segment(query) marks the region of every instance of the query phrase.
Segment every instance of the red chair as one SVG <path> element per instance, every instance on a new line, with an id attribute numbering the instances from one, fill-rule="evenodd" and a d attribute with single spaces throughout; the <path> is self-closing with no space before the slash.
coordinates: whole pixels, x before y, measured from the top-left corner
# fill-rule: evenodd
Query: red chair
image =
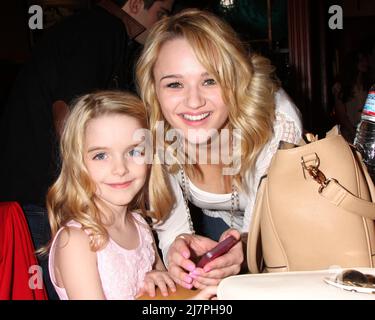
<path id="1" fill-rule="evenodd" d="M 47 294 L 44 285 L 41 271 L 34 253 L 34 248 L 28 226 L 23 211 L 17 202 L 0 202 L 0 300 L 47 300 Z"/>

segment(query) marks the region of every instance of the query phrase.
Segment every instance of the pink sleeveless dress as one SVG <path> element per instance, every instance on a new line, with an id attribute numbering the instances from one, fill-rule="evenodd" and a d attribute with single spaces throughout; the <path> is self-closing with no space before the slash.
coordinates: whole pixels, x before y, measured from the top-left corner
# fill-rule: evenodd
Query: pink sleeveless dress
<path id="1" fill-rule="evenodd" d="M 153 246 L 153 238 L 144 219 L 138 213 L 132 213 L 135 219 L 138 231 L 139 245 L 136 249 L 130 250 L 124 249 L 110 238 L 105 248 L 96 252 L 97 256 L 97 264 L 105 296 L 110 300 L 133 300 L 139 291 L 143 286 L 144 279 L 147 272 L 151 271 L 155 260 L 155 254 Z M 57 286 L 54 270 L 55 244 L 57 238 L 59 234 L 63 229 L 62 227 L 57 233 L 52 244 L 49 257 L 49 271 L 51 280 L 58 295 L 61 300 L 69 300 L 65 289 Z M 81 228 L 80 224 L 72 220 L 66 226 Z"/>

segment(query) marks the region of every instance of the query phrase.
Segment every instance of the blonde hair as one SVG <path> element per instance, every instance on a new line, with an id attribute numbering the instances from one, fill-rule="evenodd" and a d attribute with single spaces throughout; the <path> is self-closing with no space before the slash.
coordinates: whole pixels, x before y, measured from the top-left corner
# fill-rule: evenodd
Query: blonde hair
<path id="1" fill-rule="evenodd" d="M 165 131 L 169 130 L 170 126 L 163 116 L 156 93 L 153 70 L 162 47 L 166 42 L 176 39 L 186 39 L 193 49 L 199 62 L 212 74 L 221 86 L 224 102 L 228 105 L 229 117 L 229 129 L 241 128 L 241 154 L 234 154 L 232 159 L 240 159 L 240 167 L 239 174 L 234 178 L 239 186 L 246 171 L 253 169 L 257 156 L 270 138 L 272 134 L 275 111 L 274 95 L 278 88 L 277 82 L 272 78 L 274 69 L 269 60 L 257 54 L 248 54 L 246 49 L 230 26 L 211 13 L 194 9 L 190 9 L 173 16 L 164 18 L 155 25 L 147 39 L 136 69 L 138 90 L 142 99 L 150 113 L 150 128 L 154 136 L 156 135 L 156 126 L 158 121 L 164 121 Z M 196 167 L 184 165 L 189 174 L 196 174 Z M 170 171 L 175 173 L 175 168 L 171 167 Z M 243 180 L 241 185 L 247 188 Z"/>
<path id="2" fill-rule="evenodd" d="M 65 124 L 60 144 L 60 149 L 62 161 L 62 167 L 58 178 L 48 191 L 47 198 L 47 206 L 52 238 L 56 235 L 57 231 L 69 221 L 74 220 L 81 224 L 83 229 L 88 231 L 90 235 L 90 247 L 94 252 L 100 249 L 108 242 L 108 233 L 105 228 L 98 205 L 106 205 L 95 195 L 96 187 L 89 174 L 84 161 L 84 145 L 86 128 L 90 120 L 107 115 L 125 115 L 137 119 L 143 128 L 147 128 L 147 113 L 141 100 L 133 94 L 117 91 L 102 91 L 85 95 L 75 100 L 72 106 L 72 110 Z M 145 216 L 146 214 L 147 179 L 145 185 L 128 205 L 128 211 L 136 210 Z M 49 245 L 40 252 L 47 253 Z M 162 170 L 159 166 L 153 170 Z"/>

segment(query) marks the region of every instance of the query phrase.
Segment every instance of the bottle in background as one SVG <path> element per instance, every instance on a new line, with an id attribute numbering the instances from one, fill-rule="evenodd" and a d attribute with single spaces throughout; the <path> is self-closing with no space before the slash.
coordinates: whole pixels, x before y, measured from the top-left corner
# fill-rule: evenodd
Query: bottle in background
<path id="1" fill-rule="evenodd" d="M 357 128 L 354 144 L 358 150 L 361 154 L 366 165 L 369 173 L 374 183 L 375 183 L 375 84 L 370 88 L 362 113 L 361 120 Z"/>

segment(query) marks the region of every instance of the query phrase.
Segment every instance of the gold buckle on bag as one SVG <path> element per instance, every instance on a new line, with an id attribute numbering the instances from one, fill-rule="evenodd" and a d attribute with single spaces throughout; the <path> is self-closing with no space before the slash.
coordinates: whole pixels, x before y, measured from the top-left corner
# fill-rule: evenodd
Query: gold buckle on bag
<path id="1" fill-rule="evenodd" d="M 306 161 L 304 159 L 302 155 L 301 160 L 301 164 L 304 170 L 303 171 L 306 180 L 305 169 L 311 177 L 318 183 L 320 184 L 319 190 L 318 190 L 320 194 L 325 188 L 326 188 L 331 181 L 336 181 L 335 179 L 331 178 L 327 179 L 323 172 L 318 168 L 320 164 L 320 160 L 316 153 L 315 154 L 314 164 L 308 165 L 306 165 Z"/>

